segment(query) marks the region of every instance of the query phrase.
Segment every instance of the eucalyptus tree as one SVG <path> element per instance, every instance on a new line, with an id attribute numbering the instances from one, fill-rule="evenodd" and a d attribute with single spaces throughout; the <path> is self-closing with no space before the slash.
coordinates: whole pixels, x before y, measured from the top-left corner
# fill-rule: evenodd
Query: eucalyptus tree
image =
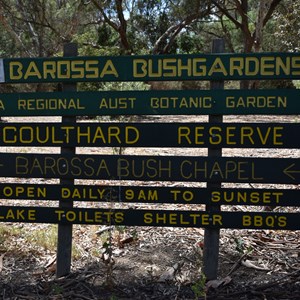
<path id="1" fill-rule="evenodd" d="M 136 0 L 131 1 L 127 0 L 116 0 L 112 1 L 90 0 L 97 9 L 102 22 L 101 26 L 107 31 L 113 32 L 118 35 L 120 47 L 123 53 L 139 53 L 143 52 L 148 53 L 159 54 L 175 52 L 177 48 L 176 42 L 178 37 L 183 33 L 189 25 L 198 20 L 205 18 L 210 14 L 211 4 L 211 0 L 152 0 L 148 1 Z"/>
<path id="2" fill-rule="evenodd" d="M 280 48 L 281 51 L 298 52 L 300 51 L 300 38 L 299 40 L 300 32 L 300 24 L 299 20 L 300 2 L 298 1 L 288 0 L 284 0 L 284 5 L 281 5 L 277 11 L 274 16 L 274 22 L 276 22 L 276 26 L 274 28 L 272 38 L 273 36 L 273 43 L 275 37 L 276 41 L 276 45 Z"/>
<path id="3" fill-rule="evenodd" d="M 256 52 L 260 52 L 263 46 L 264 30 L 268 22 L 274 17 L 274 13 L 278 7 L 280 3 L 285 0 L 261 0 L 257 1 L 251 0 L 212 0 L 214 14 L 219 21 L 230 49 L 233 53 L 237 51 L 245 53 Z M 245 80 L 240 83 L 241 88 L 258 87 L 258 81 L 251 82 L 247 80 Z M 238 45 L 233 38 L 233 33 L 240 38 Z"/>
<path id="4" fill-rule="evenodd" d="M 212 0 L 214 7 L 215 16 L 219 18 L 223 25 L 224 30 L 226 30 L 226 23 L 224 23 L 224 19 L 228 20 L 233 23 L 236 28 L 241 32 L 243 39 L 243 52 L 247 53 L 253 51 L 260 52 L 263 41 L 263 32 L 264 28 L 268 22 L 273 16 L 274 12 L 278 6 L 283 0 L 262 0 L 258 1 L 248 0 Z"/>
<path id="5" fill-rule="evenodd" d="M 13 52 L 9 54 L 14 56 L 41 57 L 54 55 L 61 51 L 63 43 L 71 41 L 75 33 L 78 33 L 83 28 L 83 22 L 87 17 L 87 6 L 84 1 L 72 0 L 33 0 L 0 0 L 0 25 L 2 29 L 2 33 L 9 42 L 9 45 L 3 45 L 4 40 L 3 36 L 1 46 Z"/>
<path id="6" fill-rule="evenodd" d="M 0 44 L 1 53 L 2 57 L 45 57 L 61 55 L 63 44 L 72 41 L 74 35 L 84 30 L 85 26 L 85 20 L 89 18 L 89 7 L 84 1 L 72 0 L 12 0 L 0 0 L 0 27 L 1 31 Z M 52 88 L 51 85 L 41 84 L 37 84 L 35 88 L 37 90 Z M 19 88 L 8 85 L 5 89 Z M 33 88 L 33 86 L 27 88 Z"/>

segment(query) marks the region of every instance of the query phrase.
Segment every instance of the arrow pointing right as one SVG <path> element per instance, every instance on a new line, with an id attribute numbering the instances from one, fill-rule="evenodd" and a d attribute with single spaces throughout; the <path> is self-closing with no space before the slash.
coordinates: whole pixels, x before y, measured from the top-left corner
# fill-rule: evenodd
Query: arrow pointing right
<path id="1" fill-rule="evenodd" d="M 291 170 L 295 165 L 295 163 L 292 164 L 283 170 L 283 173 L 288 176 L 292 179 L 295 180 L 296 178 L 291 174 L 295 174 L 300 173 L 300 171 L 295 170 Z"/>

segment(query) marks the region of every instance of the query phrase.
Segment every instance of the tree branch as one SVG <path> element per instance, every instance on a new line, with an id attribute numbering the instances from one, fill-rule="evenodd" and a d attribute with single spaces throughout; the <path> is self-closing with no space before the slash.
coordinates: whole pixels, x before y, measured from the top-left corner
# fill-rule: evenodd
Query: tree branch
<path id="1" fill-rule="evenodd" d="M 120 36 L 121 42 L 121 43 L 127 54 L 130 54 L 132 52 L 129 41 L 128 42 L 127 35 L 127 23 L 124 17 L 122 5 L 122 0 L 116 0 L 116 6 L 118 18 L 120 22 L 120 27 L 119 25 L 118 32 Z"/>
<path id="2" fill-rule="evenodd" d="M 230 13 L 229 15 L 229 10 L 224 7 L 223 7 L 220 5 L 219 5 L 218 1 L 212 0 L 212 2 L 220 11 L 223 15 L 224 15 L 235 24 L 238 28 L 242 28 L 242 24 L 235 19 Z"/>
<path id="3" fill-rule="evenodd" d="M 282 0 L 273 0 L 271 4 L 270 5 L 269 9 L 264 18 L 263 22 L 263 26 L 266 25 L 266 24 L 271 17 L 274 11 L 279 4 Z"/>
<path id="4" fill-rule="evenodd" d="M 227 29 L 226 24 L 225 26 L 223 18 L 221 15 L 221 25 L 223 30 L 225 34 L 225 38 L 227 42 L 227 44 L 228 44 L 231 51 L 232 53 L 236 52 L 234 50 L 234 45 L 233 47 L 232 40 L 230 34 L 230 33 Z"/>
<path id="5" fill-rule="evenodd" d="M 119 35 L 121 42 L 122 47 L 123 47 L 128 54 L 132 52 L 127 36 L 127 23 L 124 16 L 122 4 L 123 0 L 115 0 L 115 5 L 119 22 L 121 23 L 119 24 L 118 24 L 114 22 L 106 15 L 105 11 L 101 5 L 97 0 L 91 0 L 92 2 L 95 6 L 100 12 L 103 17 L 105 22 L 115 30 Z"/>
<path id="6" fill-rule="evenodd" d="M 176 38 L 180 33 L 182 29 L 189 25 L 203 15 L 206 15 L 210 9 L 210 5 L 205 12 L 198 11 L 200 10 L 200 3 L 198 8 L 197 6 L 196 13 L 190 15 L 177 24 L 170 26 L 159 38 L 155 43 L 153 48 L 152 53 L 157 53 L 159 52 L 159 48 L 163 42 L 165 42 L 169 37 L 169 42 L 165 45 L 162 51 L 162 53 L 168 53 L 168 52 L 170 48 L 173 44 Z"/>
<path id="7" fill-rule="evenodd" d="M 106 14 L 104 10 L 100 4 L 99 4 L 97 0 L 91 0 L 92 2 L 98 10 L 99 10 L 103 17 L 106 23 L 110 26 L 116 31 L 118 32 L 118 25 L 112 21 L 111 20 Z"/>
<path id="8" fill-rule="evenodd" d="M 9 24 L 6 19 L 4 15 L 3 8 L 2 4 L 1 6 L 0 4 L 0 22 L 7 31 L 12 37 L 16 43 L 18 45 L 21 47 L 28 57 L 32 57 L 33 55 L 33 54 L 29 52 L 27 48 L 24 44 L 21 39 Z"/>

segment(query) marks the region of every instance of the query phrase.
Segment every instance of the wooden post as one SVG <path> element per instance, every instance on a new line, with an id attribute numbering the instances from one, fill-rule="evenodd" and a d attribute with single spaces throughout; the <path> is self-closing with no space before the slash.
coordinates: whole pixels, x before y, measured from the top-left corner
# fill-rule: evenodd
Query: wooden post
<path id="1" fill-rule="evenodd" d="M 218 268 L 219 246 L 219 241 L 220 231 L 221 230 L 217 229 L 205 228 L 204 239 L 203 264 L 203 271 L 205 276 L 207 280 L 212 280 L 217 278 Z M 224 53 L 224 39 L 213 39 L 212 50 L 213 53 Z M 208 157 L 222 157 L 222 148 L 212 149 L 208 147 Z M 209 115 L 209 123 L 223 123 L 223 115 Z M 224 81 L 211 81 L 210 86 L 211 89 L 224 89 Z M 216 212 L 220 211 L 220 205 L 206 205 L 206 212 Z M 221 187 L 221 182 L 217 183 L 207 183 L 207 187 L 208 189 Z"/>
<path id="2" fill-rule="evenodd" d="M 59 224 L 58 227 L 57 255 L 57 263 L 56 276 L 57 278 L 68 275 L 70 272 L 71 265 L 72 245 L 72 224 Z M 77 56 L 78 54 L 77 43 L 69 43 L 64 45 L 64 57 L 73 56 Z M 62 86 L 62 91 L 76 91 L 77 87 L 76 83 L 69 82 L 71 83 L 64 83 Z M 60 199 L 59 203 L 59 207 L 64 209 L 68 209 L 73 207 L 73 201 Z M 67 123 L 70 125 L 76 123 L 76 116 L 62 116 L 62 123 Z M 76 147 L 61 147 L 61 154 L 75 154 L 76 150 Z M 74 179 L 61 179 L 60 182 L 62 184 L 74 184 Z"/>

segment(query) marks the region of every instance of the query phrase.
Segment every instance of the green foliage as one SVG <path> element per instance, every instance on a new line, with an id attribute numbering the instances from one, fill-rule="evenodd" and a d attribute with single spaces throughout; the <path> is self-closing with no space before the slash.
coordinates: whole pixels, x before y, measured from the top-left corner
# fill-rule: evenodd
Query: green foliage
<path id="1" fill-rule="evenodd" d="M 300 42 L 299 38 L 300 32 L 299 13 L 300 9 L 300 2 L 291 0 L 285 0 L 283 4 L 280 8 L 275 14 L 274 16 L 273 37 L 273 44 L 278 45 L 277 48 L 281 50 L 279 51 L 300 52 Z M 274 38 L 276 39 L 274 44 Z"/>
<path id="2" fill-rule="evenodd" d="M 46 231 L 45 228 L 37 229 L 36 230 L 27 232 L 26 236 L 26 240 L 30 243 L 45 248 L 43 249 L 53 251 L 56 249 L 57 243 L 57 225 L 49 225 L 49 227 Z"/>
<path id="3" fill-rule="evenodd" d="M 253 249 L 251 246 L 247 246 L 244 240 L 240 238 L 234 238 L 234 240 L 236 244 L 236 248 L 237 252 L 241 253 L 240 254 L 250 253 L 254 250 Z"/>
<path id="4" fill-rule="evenodd" d="M 0 225 L 0 243 L 3 247 L 7 247 L 11 244 L 15 245 L 14 240 L 18 239 L 20 244 L 23 240 L 37 247 L 41 247 L 47 250 L 53 251 L 56 249 L 57 239 L 57 225 L 49 225 L 48 229 L 42 228 L 36 229 L 32 231 L 22 227 L 14 226 Z M 0 250 L 4 250 L 1 247 Z"/>
<path id="5" fill-rule="evenodd" d="M 35 1 L 27 0 L 22 1 L 12 0 L 1 0 L 0 4 L 2 8 L 3 16 L 0 22 L 2 27 L 0 40 L 1 46 L 5 45 L 5 41 L 11 41 L 4 47 L 5 55 L 14 57 L 19 56 L 40 57 L 55 56 L 62 48 L 63 43 L 70 42 L 75 33 L 82 33 L 87 27 L 80 22 L 86 18 L 91 18 L 90 12 L 87 8 L 83 1 L 70 0 L 64 2 L 53 0 L 45 1 L 39 0 Z M 9 49 L 13 50 L 8 53 Z"/>
<path id="6" fill-rule="evenodd" d="M 234 238 L 234 240 L 236 244 L 236 248 L 235 248 L 238 252 L 243 254 L 244 252 L 245 247 L 244 242 L 244 240 L 240 238 Z"/>
<path id="7" fill-rule="evenodd" d="M 184 34 L 186 35 L 181 35 L 179 38 L 179 45 L 182 53 L 186 53 L 188 54 L 193 52 L 197 45 L 196 46 L 195 40 L 195 36 L 194 38 L 192 34 Z"/>
<path id="8" fill-rule="evenodd" d="M 195 300 L 200 299 L 198 298 L 202 297 L 206 298 L 206 276 L 202 273 L 201 272 L 200 277 L 191 287 L 192 290 L 194 294 L 195 298 Z"/>
<path id="9" fill-rule="evenodd" d="M 51 288 L 53 294 L 57 296 L 61 295 L 63 293 L 64 289 L 63 287 L 57 284 L 53 284 Z"/>
<path id="10" fill-rule="evenodd" d="M 8 247 L 5 243 L 10 244 L 10 241 L 14 239 L 16 237 L 20 236 L 20 235 L 22 232 L 22 228 L 14 226 L 8 226 L 5 224 L 0 224 L 0 251 L 2 252 L 6 252 Z"/>
<path id="11" fill-rule="evenodd" d="M 109 45 L 113 42 L 112 37 L 114 35 L 116 40 L 117 37 L 114 33 L 112 29 L 105 23 L 103 24 L 101 24 L 97 29 L 97 43 L 102 46 L 111 46 Z"/>

